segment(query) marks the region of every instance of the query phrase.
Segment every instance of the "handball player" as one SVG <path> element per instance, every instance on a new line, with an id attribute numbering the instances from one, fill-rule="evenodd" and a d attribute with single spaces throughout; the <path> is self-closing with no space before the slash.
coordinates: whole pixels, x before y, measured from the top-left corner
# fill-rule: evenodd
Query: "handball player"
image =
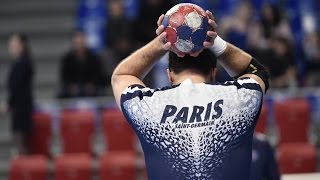
<path id="1" fill-rule="evenodd" d="M 162 24 L 164 14 L 160 17 L 158 22 L 157 37 L 122 61 L 113 72 L 112 81 L 112 86 L 115 98 L 122 111 L 129 123 L 135 131 L 139 138 L 144 152 L 148 178 L 150 180 L 248 180 L 250 176 L 252 153 L 252 142 L 254 129 L 260 113 L 263 97 L 269 85 L 267 71 L 255 58 L 219 37 L 215 30 L 217 26 L 211 12 L 206 11 L 209 18 L 209 24 L 213 27 L 213 31 L 208 31 L 207 35 L 211 37 L 211 41 L 203 42 L 205 47 L 202 51 L 190 54 L 176 54 L 170 51 L 172 44 L 166 41 L 166 33 Z M 157 61 L 169 50 L 169 66 L 167 72 L 168 77 L 172 85 L 168 87 L 153 89 L 146 87 L 142 80 Z M 217 61 L 235 80 L 222 83 L 213 83 L 215 77 Z"/>

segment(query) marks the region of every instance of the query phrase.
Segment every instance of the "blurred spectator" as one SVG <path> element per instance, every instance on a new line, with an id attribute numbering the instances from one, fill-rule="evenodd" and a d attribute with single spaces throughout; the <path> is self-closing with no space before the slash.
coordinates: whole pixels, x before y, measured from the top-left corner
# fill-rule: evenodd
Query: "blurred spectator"
<path id="1" fill-rule="evenodd" d="M 255 133 L 253 137 L 252 148 L 252 160 L 251 175 L 250 180 L 280 180 L 280 175 L 273 149 L 269 143 L 264 135 L 260 133 Z"/>
<path id="2" fill-rule="evenodd" d="M 106 72 L 109 80 L 111 77 L 112 73 L 116 66 L 121 60 L 129 55 L 133 50 L 135 45 L 132 41 L 132 22 L 128 20 L 126 16 L 125 17 L 124 2 L 121 0 L 110 0 L 108 3 L 108 9 L 109 7 L 108 15 L 109 19 L 106 28 L 106 50 L 104 54 L 103 53 L 103 58 L 106 59 Z"/>
<path id="3" fill-rule="evenodd" d="M 307 85 L 312 86 L 320 86 L 320 38 L 320 33 L 312 32 L 305 36 L 303 43 L 303 47 L 306 60 L 307 69 Z"/>
<path id="4" fill-rule="evenodd" d="M 250 21 L 252 17 L 252 8 L 249 2 L 242 2 L 237 8 L 232 15 L 221 19 L 219 26 L 221 31 L 219 34 L 226 37 L 224 38 L 229 41 L 231 43 L 236 45 L 240 48 L 242 49 L 246 49 L 247 47 L 247 34 L 249 27 Z"/>
<path id="5" fill-rule="evenodd" d="M 292 38 L 292 34 L 290 28 L 289 23 L 287 19 L 283 17 L 283 14 L 281 14 L 281 11 L 279 7 L 275 5 L 267 4 L 263 7 L 262 11 L 262 15 L 261 19 L 264 32 L 264 37 L 268 39 L 272 38 L 274 36 L 280 36 L 285 38 L 290 39 Z"/>
<path id="6" fill-rule="evenodd" d="M 253 21 L 248 32 L 249 45 L 251 48 L 268 49 L 271 45 L 271 40 L 275 37 L 281 37 L 289 40 L 292 41 L 293 39 L 292 33 L 287 19 L 283 17 L 283 14 L 281 14 L 280 8 L 275 5 L 267 4 L 265 4 L 262 9 L 261 15 L 261 19 L 258 21 Z"/>
<path id="7" fill-rule="evenodd" d="M 15 34 L 10 37 L 8 47 L 9 45 L 9 52 L 13 58 L 13 61 L 9 75 L 8 82 L 8 90 L 9 98 L 7 104 L 7 109 L 11 114 L 11 123 L 13 135 L 13 141 L 16 145 L 19 154 L 28 154 L 29 140 L 32 129 L 32 122 L 33 100 L 33 91 L 32 84 L 34 71 L 32 59 L 28 40 L 26 36 L 22 34 Z"/>
<path id="8" fill-rule="evenodd" d="M 263 49 L 256 49 L 252 51 L 252 54 L 260 60 L 262 64 L 264 64 L 269 71 L 270 75 L 270 83 L 271 87 L 278 88 L 283 88 L 296 85 L 296 75 L 295 58 L 293 50 L 292 45 L 286 38 L 280 37 L 276 37 L 270 41 L 270 48 L 265 50 Z"/>
<path id="9" fill-rule="evenodd" d="M 151 40 L 156 37 L 155 31 L 157 27 L 157 23 L 156 23 L 158 19 L 161 14 L 165 14 L 170 8 L 176 4 L 176 0 L 167 1 L 169 0 L 141 0 L 141 4 L 140 13 L 137 20 L 134 24 L 134 36 L 133 36 L 137 42 L 141 44 L 145 44 L 149 42 Z"/>
<path id="10" fill-rule="evenodd" d="M 99 95 L 99 89 L 106 83 L 103 71 L 103 66 L 101 61 L 99 57 L 97 56 L 87 47 L 84 32 L 75 32 L 73 39 L 73 49 L 68 52 L 63 58 L 61 62 L 61 70 L 60 74 L 62 83 L 62 91 L 59 97 L 73 97 L 90 96 L 94 96 Z"/>
<path id="11" fill-rule="evenodd" d="M 109 18 L 108 23 L 106 28 L 107 40 L 106 39 L 107 48 L 111 50 L 114 54 L 117 61 L 117 63 L 121 60 L 129 55 L 132 51 L 133 50 L 131 37 L 132 35 L 132 25 L 130 21 L 125 17 L 123 1 L 115 0 L 110 0 L 109 3 Z"/>
<path id="12" fill-rule="evenodd" d="M 294 53 L 293 50 L 293 45 L 286 39 L 282 37 L 278 38 L 276 38 L 272 41 L 271 48 L 272 48 L 273 60 L 278 65 L 271 65 L 272 63 L 270 64 L 269 69 L 271 76 L 271 86 L 278 88 L 281 88 L 295 85 L 296 74 L 295 59 Z"/>

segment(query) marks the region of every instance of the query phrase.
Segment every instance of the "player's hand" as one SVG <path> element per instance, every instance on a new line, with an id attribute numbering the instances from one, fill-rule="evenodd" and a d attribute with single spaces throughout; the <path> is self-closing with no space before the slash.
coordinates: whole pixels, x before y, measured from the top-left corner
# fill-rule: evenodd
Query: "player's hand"
<path id="1" fill-rule="evenodd" d="M 166 41 L 167 33 L 165 31 L 165 27 L 162 23 L 164 19 L 165 15 L 163 13 L 159 18 L 157 22 L 158 28 L 156 29 L 156 33 L 159 37 L 163 44 L 163 48 L 166 50 L 170 50 L 171 48 L 171 44 L 172 43 Z M 185 55 L 185 53 L 174 52 L 176 53 L 178 57 L 184 57 Z M 167 43 L 171 43 L 169 44 Z"/>
<path id="2" fill-rule="evenodd" d="M 210 41 L 205 41 L 203 44 L 204 48 L 209 48 L 213 46 L 214 42 L 214 41 L 217 36 L 216 30 L 217 26 L 216 22 L 214 21 L 214 17 L 212 13 L 208 9 L 206 12 L 208 18 L 208 22 L 211 27 L 212 27 L 212 30 L 211 30 L 207 32 L 207 36 L 209 37 Z M 203 50 L 203 49 L 197 52 L 190 53 L 190 56 L 197 57 Z"/>
<path id="3" fill-rule="evenodd" d="M 209 24 L 212 28 L 212 30 L 207 32 L 207 36 L 210 37 L 210 41 L 205 41 L 203 44 L 203 45 L 205 48 L 209 48 L 213 46 L 215 38 L 217 37 L 217 33 L 216 31 L 217 25 L 214 19 L 214 17 L 212 13 L 213 12 L 211 12 L 207 10 L 206 12 L 209 19 L 208 22 Z"/>

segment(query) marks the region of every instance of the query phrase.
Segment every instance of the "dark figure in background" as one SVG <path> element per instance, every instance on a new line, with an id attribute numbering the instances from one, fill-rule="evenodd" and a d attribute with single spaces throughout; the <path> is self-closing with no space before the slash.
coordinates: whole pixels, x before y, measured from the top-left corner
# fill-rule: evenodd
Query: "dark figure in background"
<path id="1" fill-rule="evenodd" d="M 112 73 L 116 66 L 121 60 L 129 55 L 133 50 L 135 45 L 132 41 L 132 22 L 128 20 L 125 16 L 124 7 L 123 1 L 115 0 L 111 0 L 108 2 L 109 12 L 108 10 L 109 17 L 106 28 L 106 52 L 103 57 L 106 61 L 105 60 L 106 66 L 106 72 L 109 80 L 111 77 Z"/>
<path id="2" fill-rule="evenodd" d="M 255 54 L 268 69 L 270 74 L 270 83 L 271 87 L 278 88 L 284 88 L 294 86 L 296 83 L 295 78 L 296 80 L 296 75 L 295 58 L 292 45 L 288 39 L 281 37 L 277 37 L 272 39 L 270 45 L 271 45 L 270 49 L 262 50 L 257 50 L 259 49 L 254 50 L 253 54 Z"/>
<path id="3" fill-rule="evenodd" d="M 165 14 L 172 6 L 176 4 L 175 0 L 142 0 L 141 2 L 140 13 L 137 19 L 137 22 L 134 23 L 134 37 L 137 42 L 144 45 L 154 38 L 155 38 L 154 30 L 158 27 L 156 23 L 158 19 L 161 14 Z"/>
<path id="4" fill-rule="evenodd" d="M 32 117 L 33 105 L 32 84 L 34 71 L 27 37 L 22 34 L 15 34 L 11 36 L 8 44 L 9 48 L 9 52 L 14 60 L 13 64 L 12 64 L 8 80 L 8 92 L 9 96 L 7 109 L 11 113 L 13 137 L 16 144 L 17 148 L 19 154 L 29 154 L 29 140 L 32 129 Z"/>
<path id="5" fill-rule="evenodd" d="M 75 32 L 73 39 L 73 49 L 64 56 L 61 63 L 61 70 L 60 74 L 63 88 L 60 97 L 80 97 L 95 96 L 99 94 L 99 90 L 103 85 L 105 77 L 103 71 L 103 66 L 100 58 L 87 48 L 84 32 Z"/>
<path id="6" fill-rule="evenodd" d="M 320 50 L 319 52 L 320 46 L 320 31 L 318 32 L 313 32 L 309 33 L 304 37 L 303 44 L 303 48 L 306 61 L 306 68 L 307 72 L 306 85 L 309 86 L 320 86 Z"/>
<path id="7" fill-rule="evenodd" d="M 132 51 L 132 46 L 131 48 L 132 43 L 131 41 L 132 31 L 131 22 L 125 17 L 124 10 L 123 2 L 121 1 L 116 0 L 112 0 L 110 1 L 109 2 L 109 17 L 107 27 L 106 29 L 107 33 L 106 32 L 107 36 L 106 42 L 108 49 L 112 50 L 115 55 L 115 57 L 118 61 L 117 64 L 124 58 L 128 56 Z"/>
<path id="8" fill-rule="evenodd" d="M 280 175 L 273 149 L 269 143 L 264 135 L 260 133 L 255 133 L 253 137 L 252 148 L 252 163 L 250 180 L 280 180 Z"/>
<path id="9" fill-rule="evenodd" d="M 261 19 L 258 21 L 252 20 L 252 22 L 247 26 L 251 27 L 247 29 L 247 33 L 248 47 L 249 49 L 262 50 L 266 50 L 270 48 L 271 46 L 272 40 L 276 37 L 281 37 L 286 39 L 290 41 L 293 41 L 293 36 L 292 32 L 290 28 L 288 19 L 283 16 L 279 7 L 275 6 L 276 5 L 265 4 L 263 7 L 261 14 Z"/>

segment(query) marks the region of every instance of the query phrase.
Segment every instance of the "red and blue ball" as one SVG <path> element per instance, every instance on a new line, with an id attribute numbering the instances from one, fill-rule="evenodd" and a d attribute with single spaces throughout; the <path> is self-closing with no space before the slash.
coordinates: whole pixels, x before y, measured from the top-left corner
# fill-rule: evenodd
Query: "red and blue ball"
<path id="1" fill-rule="evenodd" d="M 194 4 L 188 3 L 182 3 L 173 7 L 166 13 L 163 22 L 164 27 L 165 25 L 165 31 L 167 34 L 167 42 L 172 42 L 172 51 L 180 53 L 186 53 L 186 54 L 199 51 L 203 49 L 203 42 L 209 39 L 206 32 L 212 29 L 208 22 L 208 18 L 206 12 L 200 7 Z"/>

